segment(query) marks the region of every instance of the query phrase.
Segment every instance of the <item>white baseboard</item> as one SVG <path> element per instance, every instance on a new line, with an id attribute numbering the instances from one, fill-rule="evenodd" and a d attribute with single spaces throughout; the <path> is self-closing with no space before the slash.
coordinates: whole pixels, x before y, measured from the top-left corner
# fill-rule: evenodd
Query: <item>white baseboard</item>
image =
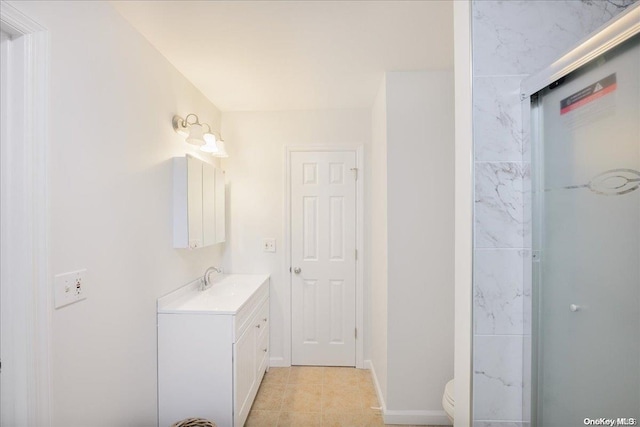
<path id="1" fill-rule="evenodd" d="M 365 360 L 364 362 L 365 368 L 370 370 L 371 372 L 378 400 L 381 406 L 382 413 L 384 414 L 386 411 L 386 403 L 383 397 L 382 391 L 380 387 L 374 366 L 371 360 Z"/>
<path id="2" fill-rule="evenodd" d="M 383 412 L 383 416 L 385 424 L 399 424 L 422 425 L 435 425 L 452 426 L 444 410 L 426 410 L 422 411 L 402 410 L 387 410 Z"/>
<path id="3" fill-rule="evenodd" d="M 290 367 L 291 365 L 282 357 L 271 357 L 269 363 L 270 363 L 269 367 Z"/>
<path id="4" fill-rule="evenodd" d="M 444 410 L 421 410 L 417 411 L 411 410 L 388 410 L 382 394 L 373 363 L 369 360 L 364 361 L 365 368 L 370 369 L 381 408 L 385 424 L 398 424 L 421 425 L 437 425 L 450 426 L 451 424 Z"/>

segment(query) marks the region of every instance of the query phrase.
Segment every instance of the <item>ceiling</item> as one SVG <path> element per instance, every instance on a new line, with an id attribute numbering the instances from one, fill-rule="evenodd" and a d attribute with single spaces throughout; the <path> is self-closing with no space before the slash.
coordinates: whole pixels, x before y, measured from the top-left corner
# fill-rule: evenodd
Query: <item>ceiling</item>
<path id="1" fill-rule="evenodd" d="M 365 108 L 371 107 L 385 71 L 403 71 L 453 68 L 453 0 L 401 1 L 147 1 L 113 1 L 113 6 L 165 56 L 170 62 L 223 111 L 252 111 Z"/>

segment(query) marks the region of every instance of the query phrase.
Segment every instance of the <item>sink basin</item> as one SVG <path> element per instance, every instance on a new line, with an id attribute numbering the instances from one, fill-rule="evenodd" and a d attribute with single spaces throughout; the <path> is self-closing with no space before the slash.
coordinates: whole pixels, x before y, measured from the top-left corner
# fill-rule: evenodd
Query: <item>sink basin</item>
<path id="1" fill-rule="evenodd" d="M 236 274 L 215 275 L 212 285 L 204 291 L 200 290 L 201 283 L 200 279 L 194 281 L 165 296 L 158 299 L 158 313 L 177 313 L 235 314 L 241 309 L 248 299 L 269 277 L 265 274 L 259 275 Z"/>

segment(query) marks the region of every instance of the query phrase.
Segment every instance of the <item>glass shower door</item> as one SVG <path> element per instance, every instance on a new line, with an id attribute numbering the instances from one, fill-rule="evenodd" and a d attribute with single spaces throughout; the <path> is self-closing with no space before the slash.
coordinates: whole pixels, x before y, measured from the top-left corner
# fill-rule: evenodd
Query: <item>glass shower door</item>
<path id="1" fill-rule="evenodd" d="M 568 427 L 585 425 L 585 419 L 640 419 L 640 39 L 637 35 L 532 97 L 533 131 L 533 208 L 534 360 L 533 421 L 539 427 Z"/>

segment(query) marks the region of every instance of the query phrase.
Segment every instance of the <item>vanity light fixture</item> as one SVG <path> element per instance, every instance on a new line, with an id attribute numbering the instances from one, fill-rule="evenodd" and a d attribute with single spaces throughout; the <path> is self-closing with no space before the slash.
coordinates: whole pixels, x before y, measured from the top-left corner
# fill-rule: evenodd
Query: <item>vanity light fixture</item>
<path id="1" fill-rule="evenodd" d="M 210 126 L 206 123 L 201 123 L 197 115 L 192 113 L 187 115 L 184 119 L 176 114 L 171 121 L 175 132 L 185 137 L 186 142 L 193 145 L 199 146 L 201 151 L 211 154 L 216 157 L 226 158 L 228 155 L 225 149 L 224 142 L 220 134 L 212 130 Z"/>
<path id="2" fill-rule="evenodd" d="M 225 141 L 220 138 L 217 142 L 218 151 L 215 155 L 216 157 L 225 158 L 229 157 L 227 151 L 226 153 L 225 145 Z"/>
<path id="3" fill-rule="evenodd" d="M 203 126 L 200 122 L 198 116 L 194 114 L 188 114 L 184 119 L 176 114 L 173 118 L 172 123 L 174 131 L 185 137 L 185 141 L 190 144 L 200 146 L 205 144 Z"/>
<path id="4" fill-rule="evenodd" d="M 217 141 L 215 134 L 211 130 L 210 126 L 207 123 L 208 131 L 204 135 L 205 145 L 200 146 L 200 150 L 207 153 L 215 154 L 219 152 L 219 149 L 216 141 Z"/>
<path id="5" fill-rule="evenodd" d="M 201 151 L 209 152 L 213 154 L 214 157 L 226 158 L 228 155 L 225 148 L 225 142 L 222 138 L 220 134 L 215 131 L 213 135 L 215 143 L 215 151 L 204 148 L 209 146 L 208 144 L 200 148 Z M 216 135 L 217 133 L 217 139 Z"/>

